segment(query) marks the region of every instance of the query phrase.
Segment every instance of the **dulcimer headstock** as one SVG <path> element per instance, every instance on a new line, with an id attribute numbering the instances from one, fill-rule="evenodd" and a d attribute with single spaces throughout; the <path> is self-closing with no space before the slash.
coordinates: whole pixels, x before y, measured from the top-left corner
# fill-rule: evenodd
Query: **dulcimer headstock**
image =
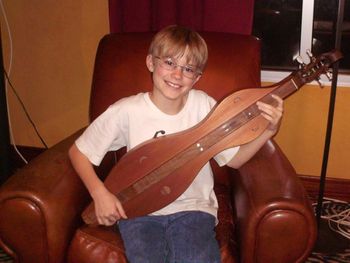
<path id="1" fill-rule="evenodd" d="M 320 85 L 319 79 L 322 74 L 326 74 L 327 78 L 331 81 L 331 76 L 330 69 L 332 65 L 343 57 L 342 53 L 338 50 L 334 50 L 327 52 L 317 56 L 313 56 L 308 50 L 307 53 L 310 59 L 309 65 L 304 63 L 297 58 L 298 61 L 301 65 L 299 70 L 293 72 L 293 79 L 296 84 L 300 87 L 309 82 L 316 80 Z"/>

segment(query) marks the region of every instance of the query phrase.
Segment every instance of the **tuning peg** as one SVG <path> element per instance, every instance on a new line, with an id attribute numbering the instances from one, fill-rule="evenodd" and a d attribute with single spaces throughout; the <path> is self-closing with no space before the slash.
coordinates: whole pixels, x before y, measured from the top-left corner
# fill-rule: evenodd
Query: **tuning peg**
<path id="1" fill-rule="evenodd" d="M 307 48 L 306 53 L 308 56 L 311 62 L 312 60 L 314 63 L 315 59 L 315 58 L 309 48 L 308 50 Z"/>
<path id="2" fill-rule="evenodd" d="M 310 59 L 311 58 L 313 57 L 312 51 L 311 53 L 310 49 L 309 48 L 308 50 L 307 48 L 306 53 Z"/>
<path id="3" fill-rule="evenodd" d="M 303 68 L 306 64 L 304 62 L 302 57 L 300 56 L 297 56 L 295 59 Z"/>
<path id="4" fill-rule="evenodd" d="M 328 71 L 326 71 L 325 74 L 329 81 L 333 80 L 332 79 L 332 73 Z"/>
<path id="5" fill-rule="evenodd" d="M 319 77 L 315 79 L 316 81 L 320 87 L 321 88 L 325 87 L 324 86 L 321 81 L 320 78 L 321 77 Z"/>

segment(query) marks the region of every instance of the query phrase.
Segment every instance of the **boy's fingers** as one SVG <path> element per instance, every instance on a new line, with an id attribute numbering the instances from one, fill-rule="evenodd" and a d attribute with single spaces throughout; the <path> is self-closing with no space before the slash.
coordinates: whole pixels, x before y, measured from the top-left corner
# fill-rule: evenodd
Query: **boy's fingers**
<path id="1" fill-rule="evenodd" d="M 116 204 L 117 210 L 119 214 L 122 218 L 127 219 L 126 213 L 125 212 L 120 202 L 116 202 Z"/>
<path id="2" fill-rule="evenodd" d="M 278 106 L 276 108 L 282 111 L 283 111 L 283 103 L 284 103 L 283 99 L 276 95 L 272 95 L 273 98 L 278 102 Z"/>

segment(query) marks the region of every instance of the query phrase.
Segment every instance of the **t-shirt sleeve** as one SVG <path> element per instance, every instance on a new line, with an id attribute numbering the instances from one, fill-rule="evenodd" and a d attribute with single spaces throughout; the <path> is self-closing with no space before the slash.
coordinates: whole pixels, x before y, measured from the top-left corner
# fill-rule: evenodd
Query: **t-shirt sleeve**
<path id="1" fill-rule="evenodd" d="M 214 157 L 215 161 L 217 162 L 219 166 L 223 166 L 227 164 L 237 153 L 239 149 L 239 146 L 236 147 L 230 148 L 229 148 L 221 152 L 215 156 Z"/>
<path id="2" fill-rule="evenodd" d="M 117 102 L 112 105 L 103 113 L 90 124 L 79 138 L 75 142 L 76 145 L 80 152 L 82 152 L 89 160 L 93 164 L 98 166 L 107 152 L 113 150 L 117 150 L 122 147 L 126 145 L 125 132 L 127 124 L 127 118 L 125 118 L 125 114 L 122 114 L 122 110 L 121 103 Z"/>

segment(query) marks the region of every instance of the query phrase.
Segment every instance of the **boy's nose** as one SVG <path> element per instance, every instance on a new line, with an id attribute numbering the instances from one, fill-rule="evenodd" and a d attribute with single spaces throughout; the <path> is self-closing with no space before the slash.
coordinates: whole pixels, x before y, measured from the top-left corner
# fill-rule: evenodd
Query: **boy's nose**
<path id="1" fill-rule="evenodd" d="M 173 71 L 172 73 L 174 77 L 178 78 L 182 78 L 183 74 L 183 71 L 181 67 L 179 66 L 177 66 Z"/>

